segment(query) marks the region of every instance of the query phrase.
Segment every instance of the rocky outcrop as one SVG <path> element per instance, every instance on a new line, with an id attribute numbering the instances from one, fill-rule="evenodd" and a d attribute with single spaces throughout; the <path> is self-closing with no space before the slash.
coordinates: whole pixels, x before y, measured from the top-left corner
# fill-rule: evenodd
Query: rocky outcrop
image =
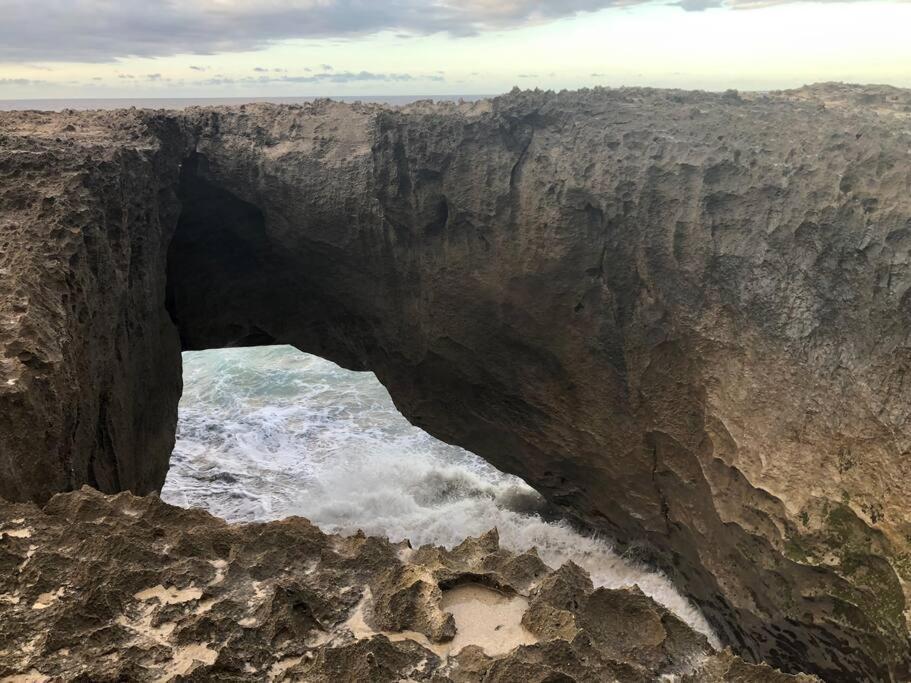
<path id="1" fill-rule="evenodd" d="M 42 511 L 32 504 L 0 504 L 0 680 L 160 681 L 309 681 L 314 683 L 420 681 L 460 683 L 575 680 L 638 683 L 673 674 L 693 676 L 698 680 L 797 682 L 817 679 L 787 676 L 711 650 L 705 638 L 636 590 L 594 590 L 586 573 L 571 563 L 555 571 L 545 566 L 533 550 L 517 556 L 499 549 L 496 531 L 448 550 L 427 546 L 416 549 L 377 538 L 328 536 L 300 517 L 271 523 L 232 526 L 203 512 L 170 507 L 156 497 L 138 498 L 126 493 L 110 498 L 89 489 L 54 497 Z M 703 677 L 737 666 L 736 674 L 713 679 Z M 446 624 L 445 629 L 427 628 L 429 621 Z"/>
<path id="2" fill-rule="evenodd" d="M 163 482 L 179 388 L 179 349 L 285 342 L 355 369 L 373 369 L 410 421 L 521 476 L 551 501 L 667 571 L 703 610 L 724 642 L 747 659 L 821 674 L 826 680 L 900 680 L 910 675 L 911 517 L 904 484 L 909 480 L 909 251 L 911 247 L 911 92 L 892 89 L 820 86 L 768 96 L 639 90 L 521 93 L 473 104 L 416 104 L 401 109 L 319 102 L 307 106 L 51 115 L 5 114 L 0 119 L 0 219 L 3 223 L 0 300 L 0 495 L 42 501 L 52 493 L 90 483 L 105 491 L 150 492 Z M 428 633 L 446 634 L 447 625 L 425 614 Z"/>

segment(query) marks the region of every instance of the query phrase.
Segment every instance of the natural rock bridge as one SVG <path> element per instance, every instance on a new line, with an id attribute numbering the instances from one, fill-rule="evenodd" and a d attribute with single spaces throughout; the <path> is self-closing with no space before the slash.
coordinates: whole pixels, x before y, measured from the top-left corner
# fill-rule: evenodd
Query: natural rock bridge
<path id="1" fill-rule="evenodd" d="M 667 571 L 703 610 L 723 640 L 743 656 L 837 681 L 909 677 L 908 600 L 911 595 L 911 383 L 904 378 L 911 361 L 911 91 L 819 86 L 766 96 L 641 90 L 523 93 L 471 104 L 415 104 L 402 109 L 320 102 L 301 107 L 261 105 L 181 112 L 7 113 L 0 120 L 0 497 L 39 501 L 87 483 L 104 491 L 153 492 L 165 479 L 181 387 L 180 350 L 281 342 L 378 375 L 405 416 L 435 436 L 477 452 L 501 469 L 521 476 L 554 503 Z"/>

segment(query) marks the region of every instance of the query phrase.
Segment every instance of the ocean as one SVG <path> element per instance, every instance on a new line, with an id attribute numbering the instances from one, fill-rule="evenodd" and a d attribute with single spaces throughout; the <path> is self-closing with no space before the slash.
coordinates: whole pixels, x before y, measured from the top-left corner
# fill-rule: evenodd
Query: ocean
<path id="1" fill-rule="evenodd" d="M 80 98 L 58 99 L 0 99 L 0 111 L 22 110 L 61 111 L 65 109 L 84 110 L 132 108 L 144 109 L 167 109 L 178 110 L 193 106 L 233 106 L 258 102 L 267 102 L 279 104 L 300 104 L 314 101 L 317 97 L 224 97 L 186 98 L 172 97 L 170 98 Z M 415 101 L 431 99 L 437 101 L 475 101 L 488 96 L 484 95 L 385 96 L 384 96 L 334 96 L 330 99 L 345 102 L 354 102 L 381 103 L 393 105 L 404 105 Z"/>
<path id="2" fill-rule="evenodd" d="M 371 373 L 352 372 L 287 346 L 189 352 L 184 354 L 184 392 L 180 403 L 177 441 L 162 498 L 175 505 L 199 507 L 234 522 L 271 520 L 293 515 L 305 516 L 329 533 L 352 534 L 359 530 L 398 541 L 408 538 L 414 546 L 429 543 L 448 547 L 497 527 L 503 547 L 520 552 L 536 546 L 543 561 L 555 568 L 570 559 L 589 571 L 596 586 L 621 587 L 634 584 L 718 644 L 701 613 L 662 574 L 619 556 L 606 538 L 581 533 L 567 521 L 552 517 L 543 499 L 520 479 L 503 473 L 468 451 L 440 442 L 410 423 L 397 411 L 385 389 Z"/>

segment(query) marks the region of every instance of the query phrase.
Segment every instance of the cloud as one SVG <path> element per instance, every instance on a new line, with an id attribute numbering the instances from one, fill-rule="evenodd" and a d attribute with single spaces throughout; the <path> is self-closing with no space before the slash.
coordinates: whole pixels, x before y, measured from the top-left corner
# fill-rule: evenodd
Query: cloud
<path id="1" fill-rule="evenodd" d="M 198 82 L 198 84 L 209 86 L 234 85 L 238 82 L 237 79 L 229 78 L 217 77 Z M 256 79 L 244 79 L 250 82 L 254 82 Z"/>
<path id="2" fill-rule="evenodd" d="M 426 80 L 441 82 L 446 80 L 437 74 L 427 75 L 418 75 L 406 73 L 377 73 L 362 70 L 358 72 L 323 72 L 310 75 L 285 76 L 266 76 L 235 78 L 219 76 L 198 82 L 199 84 L 219 86 L 228 85 L 245 85 L 270 83 L 302 84 L 327 83 L 374 82 L 406 82 Z"/>
<path id="3" fill-rule="evenodd" d="M 678 0 L 675 5 L 687 11 L 703 11 L 708 9 L 725 8 L 739 10 L 759 9 L 778 5 L 791 4 L 798 2 L 813 2 L 817 4 L 841 4 L 867 2 L 872 0 Z M 901 3 L 908 0 L 896 0 Z"/>
<path id="4" fill-rule="evenodd" d="M 405 73 L 375 73 L 364 71 L 358 72 L 327 72 L 305 76 L 287 76 L 277 80 L 284 82 L 303 83 L 332 82 L 337 83 L 372 81 L 399 82 L 404 82 L 416 80 L 415 76 Z"/>
<path id="5" fill-rule="evenodd" d="M 0 78 L 0 87 L 7 86 L 19 86 L 38 85 L 46 83 L 46 81 L 21 78 Z"/>
<path id="6" fill-rule="evenodd" d="M 207 55 L 261 49 L 283 39 L 350 38 L 386 31 L 402 36 L 442 33 L 463 36 L 530 25 L 609 8 L 661 3 L 668 0 L 255 0 L 63 0 L 0 0 L 0 63 L 56 62 L 108 62 L 127 57 L 161 57 L 179 54 Z M 717 7 L 750 9 L 800 0 L 676 0 L 677 7 L 694 12 Z M 863 2 L 868 0 L 811 0 L 817 2 Z"/>
<path id="7" fill-rule="evenodd" d="M 203 72 L 207 70 L 207 67 L 205 67 L 194 65 L 190 65 L 189 68 L 194 71 Z"/>
<path id="8" fill-rule="evenodd" d="M 282 39 L 355 37 L 388 30 L 414 35 L 445 32 L 454 35 L 472 35 L 485 31 L 511 28 L 610 7 L 644 3 L 650 0 L 260 0 L 253 2 L 244 0 L 81 0 L 72 3 L 59 0 L 0 0 L 0 62 L 57 61 L 103 62 L 131 56 L 158 57 L 179 54 L 209 54 L 260 49 Z"/>
<path id="9" fill-rule="evenodd" d="M 709 9 L 721 7 L 723 4 L 723 0 L 680 0 L 677 4 L 678 6 L 687 11 L 702 11 Z M 731 0 L 731 4 L 737 4 L 739 0 Z"/>
<path id="10" fill-rule="evenodd" d="M 254 67 L 253 70 L 254 72 L 265 73 L 269 71 L 267 68 L 259 67 Z"/>

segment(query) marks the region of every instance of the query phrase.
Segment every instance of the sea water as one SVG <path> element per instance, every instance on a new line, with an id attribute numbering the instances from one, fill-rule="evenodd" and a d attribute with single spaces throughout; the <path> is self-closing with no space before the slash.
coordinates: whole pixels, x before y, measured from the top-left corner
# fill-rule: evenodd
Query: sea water
<path id="1" fill-rule="evenodd" d="M 347 371 L 327 361 L 285 346 L 184 353 L 184 392 L 180 403 L 177 441 L 162 498 L 172 504 L 204 508 L 216 515 L 235 522 L 272 520 L 292 515 L 304 516 L 330 533 L 352 534 L 359 530 L 395 541 L 407 539 L 415 546 L 429 543 L 448 547 L 497 527 L 502 546 L 519 553 L 535 546 L 544 562 L 555 568 L 570 559 L 589 571 L 596 586 L 615 588 L 634 584 L 718 645 L 704 617 L 662 574 L 617 555 L 608 539 L 580 533 L 569 523 L 548 515 L 545 501 L 522 480 L 498 471 L 475 454 L 441 442 L 411 424 L 397 411 L 385 389 L 372 374 Z"/>
<path id="2" fill-rule="evenodd" d="M 314 101 L 316 97 L 249 96 L 247 97 L 204 97 L 200 98 L 176 97 L 154 98 L 50 98 L 28 99 L 0 99 L 0 111 L 22 111 L 26 110 L 49 111 L 61 111 L 65 109 L 80 110 L 103 110 L 136 108 L 141 109 L 157 109 L 180 110 L 195 106 L 237 106 L 245 104 L 264 103 L 299 105 Z M 399 106 L 426 99 L 438 101 L 476 101 L 486 96 L 479 95 L 380 96 L 362 95 L 364 96 L 331 96 L 333 100 L 344 102 L 378 103 Z"/>

